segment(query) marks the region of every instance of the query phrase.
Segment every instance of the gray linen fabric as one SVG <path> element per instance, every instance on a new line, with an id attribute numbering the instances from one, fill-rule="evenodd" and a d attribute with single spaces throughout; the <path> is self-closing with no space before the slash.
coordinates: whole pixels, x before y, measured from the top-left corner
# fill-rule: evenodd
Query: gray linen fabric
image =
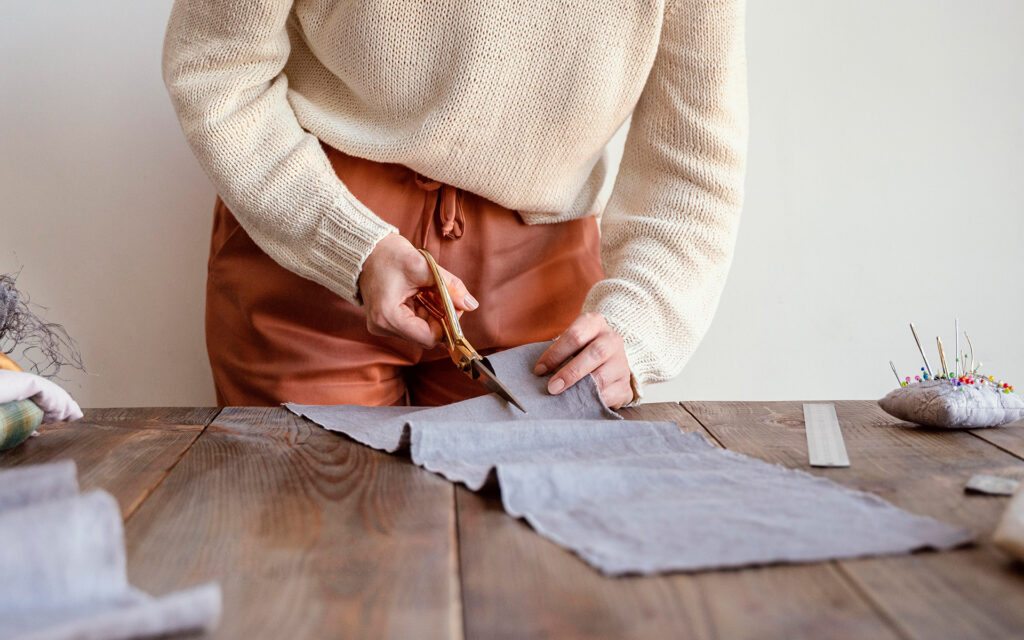
<path id="1" fill-rule="evenodd" d="M 682 435 L 687 452 L 569 461 L 558 463 L 498 463 L 497 474 L 505 510 L 511 515 L 525 518 L 537 531 L 572 550 L 597 569 L 610 575 L 718 568 L 786 562 L 801 562 L 911 551 L 927 547 L 946 550 L 971 540 L 969 532 L 929 518 L 908 513 L 873 495 L 846 488 L 821 477 L 714 448 L 700 433 Z"/>
<path id="2" fill-rule="evenodd" d="M 0 640 L 31 638 L 121 638 L 154 636 L 177 632 L 213 628 L 220 616 L 220 593 L 218 585 L 207 585 L 156 598 L 132 588 L 127 580 L 123 523 L 116 499 L 100 489 L 78 495 L 73 462 L 61 462 L 0 472 L 0 566 L 3 575 L 0 584 Z"/>
<path id="3" fill-rule="evenodd" d="M 285 402 L 284 406 L 297 415 L 304 416 L 328 430 L 343 433 L 360 443 L 373 448 L 391 452 L 397 451 L 406 439 L 406 417 L 414 412 L 425 411 L 424 407 L 392 406 L 333 405 L 304 405 Z"/>
<path id="4" fill-rule="evenodd" d="M 500 463 L 529 461 L 556 463 L 567 460 L 635 456 L 674 450 L 680 431 L 678 425 L 672 422 L 544 420 L 507 421 L 487 423 L 458 421 L 444 422 L 421 422 L 411 419 L 411 457 L 415 463 L 452 481 L 464 483 L 470 489 L 477 490 L 483 487 L 494 468 Z"/>
<path id="5" fill-rule="evenodd" d="M 435 408 L 285 405 L 292 411 L 365 444 L 393 452 L 408 443 L 413 462 L 477 491 L 495 476 L 508 514 L 526 519 L 537 531 L 575 553 L 600 571 L 610 575 L 698 570 L 786 562 L 801 562 L 910 551 L 927 547 L 947 549 L 970 541 L 969 532 L 926 517 L 910 514 L 871 494 L 848 489 L 829 480 L 716 448 L 699 433 L 683 434 L 676 423 L 627 421 L 604 405 L 590 376 L 559 397 L 546 394 L 546 379 L 532 375 L 532 366 L 548 343 L 538 343 L 489 356 L 502 380 L 530 410 L 525 416 L 493 395 Z"/>
<path id="6" fill-rule="evenodd" d="M 358 405 L 304 405 L 289 403 L 283 404 L 295 414 L 306 417 L 327 429 L 344 433 L 362 444 L 392 453 L 408 443 L 407 422 L 414 419 L 420 422 L 469 421 L 491 422 L 495 421 L 533 419 L 598 419 L 621 420 L 621 416 L 606 407 L 601 399 L 595 382 L 589 375 L 559 395 L 550 395 L 545 388 L 549 377 L 532 374 L 533 365 L 551 342 L 529 344 L 487 356 L 497 376 L 527 409 L 526 414 L 495 395 L 489 394 L 449 405 L 428 408 L 416 407 L 369 407 Z"/>

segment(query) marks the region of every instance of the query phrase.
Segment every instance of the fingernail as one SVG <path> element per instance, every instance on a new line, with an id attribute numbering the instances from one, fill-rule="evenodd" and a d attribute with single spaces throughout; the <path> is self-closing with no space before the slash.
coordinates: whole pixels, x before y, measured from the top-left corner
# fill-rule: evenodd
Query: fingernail
<path id="1" fill-rule="evenodd" d="M 548 389 L 550 393 L 555 394 L 561 391 L 565 385 L 564 381 L 560 378 L 555 378 L 548 384 Z"/>
<path id="2" fill-rule="evenodd" d="M 547 366 L 542 363 L 538 363 L 533 370 L 536 375 L 541 375 L 545 374 L 548 370 Z"/>
<path id="3" fill-rule="evenodd" d="M 470 294 L 467 294 L 464 299 L 467 306 L 470 310 L 474 310 L 479 306 L 479 302 Z"/>

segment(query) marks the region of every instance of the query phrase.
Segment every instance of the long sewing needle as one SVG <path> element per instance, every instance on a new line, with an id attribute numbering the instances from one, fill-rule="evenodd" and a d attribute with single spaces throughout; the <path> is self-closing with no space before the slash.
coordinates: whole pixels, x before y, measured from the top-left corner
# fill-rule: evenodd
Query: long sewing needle
<path id="1" fill-rule="evenodd" d="M 955 376 L 958 380 L 960 376 L 960 359 L 961 357 L 959 343 L 959 321 L 957 316 L 955 319 L 955 346 L 956 348 L 955 369 L 956 367 Z"/>
<path id="2" fill-rule="evenodd" d="M 973 345 L 965 329 L 964 331 L 964 335 L 968 343 L 970 350 L 970 373 L 973 374 L 975 373 L 974 358 L 974 352 Z"/>
<path id="3" fill-rule="evenodd" d="M 946 378 L 949 378 L 948 371 L 946 361 L 944 355 L 943 344 L 942 346 L 941 338 L 937 336 L 937 342 L 940 359 L 943 368 L 943 372 Z"/>
<path id="4" fill-rule="evenodd" d="M 930 377 L 933 377 L 929 362 L 921 344 L 915 327 L 911 321 L 910 326 L 911 330 L 920 353 L 924 361 L 925 366 L 927 371 Z"/>

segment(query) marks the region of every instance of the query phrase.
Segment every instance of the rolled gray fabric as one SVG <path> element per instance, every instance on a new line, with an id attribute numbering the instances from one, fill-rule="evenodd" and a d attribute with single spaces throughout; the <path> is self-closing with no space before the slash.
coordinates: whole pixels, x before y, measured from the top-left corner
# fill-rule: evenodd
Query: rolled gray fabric
<path id="1" fill-rule="evenodd" d="M 0 471 L 0 640 L 27 639 L 89 639 L 140 638 L 213 628 L 219 619 L 221 600 L 219 585 L 209 584 L 156 598 L 132 588 L 127 581 L 124 532 L 119 506 L 113 496 L 99 489 L 78 495 L 74 462 L 62 462 Z"/>
<path id="2" fill-rule="evenodd" d="M 70 460 L 0 470 L 0 512 L 48 500 L 73 496 L 78 494 L 77 470 L 74 462 Z"/>
<path id="3" fill-rule="evenodd" d="M 93 608 L 87 611 L 77 611 L 60 619 L 49 618 L 41 627 L 27 629 L 16 637 L 20 640 L 118 640 L 134 638 L 162 637 L 170 634 L 215 630 L 220 618 L 222 602 L 221 590 L 216 583 L 209 583 L 156 598 L 140 592 L 119 602 Z"/>
<path id="4" fill-rule="evenodd" d="M 0 513 L 0 565 L 3 569 L 3 578 L 0 582 L 0 618 L 4 613 L 35 608 L 42 603 L 84 603 L 116 600 L 128 590 L 124 549 L 123 527 L 118 503 L 110 494 L 97 490 L 78 495 L 47 501 Z"/>

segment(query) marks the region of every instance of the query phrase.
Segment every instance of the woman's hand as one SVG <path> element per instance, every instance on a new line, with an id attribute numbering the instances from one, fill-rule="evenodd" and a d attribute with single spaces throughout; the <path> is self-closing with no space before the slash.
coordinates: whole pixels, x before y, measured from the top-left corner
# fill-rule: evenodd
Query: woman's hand
<path id="1" fill-rule="evenodd" d="M 411 299 L 424 288 L 434 286 L 435 282 L 425 257 L 404 237 L 393 233 L 380 240 L 365 261 L 358 280 L 358 286 L 366 313 L 368 331 L 374 335 L 399 337 L 411 341 L 427 350 L 438 344 L 443 330 L 440 323 L 421 305 Z M 440 268 L 442 275 L 458 315 L 478 307 L 478 302 L 470 295 L 463 282 L 445 269 Z"/>
<path id="2" fill-rule="evenodd" d="M 609 327 L 604 317 L 598 313 L 586 313 L 579 316 L 547 349 L 538 360 L 534 369 L 534 374 L 541 375 L 562 366 L 548 381 L 548 393 L 557 394 L 570 387 L 589 373 L 595 378 L 601 397 L 607 406 L 616 409 L 633 400 L 633 393 L 630 381 L 630 371 L 621 336 Z M 566 365 L 561 366 L 572 354 L 576 354 Z"/>

